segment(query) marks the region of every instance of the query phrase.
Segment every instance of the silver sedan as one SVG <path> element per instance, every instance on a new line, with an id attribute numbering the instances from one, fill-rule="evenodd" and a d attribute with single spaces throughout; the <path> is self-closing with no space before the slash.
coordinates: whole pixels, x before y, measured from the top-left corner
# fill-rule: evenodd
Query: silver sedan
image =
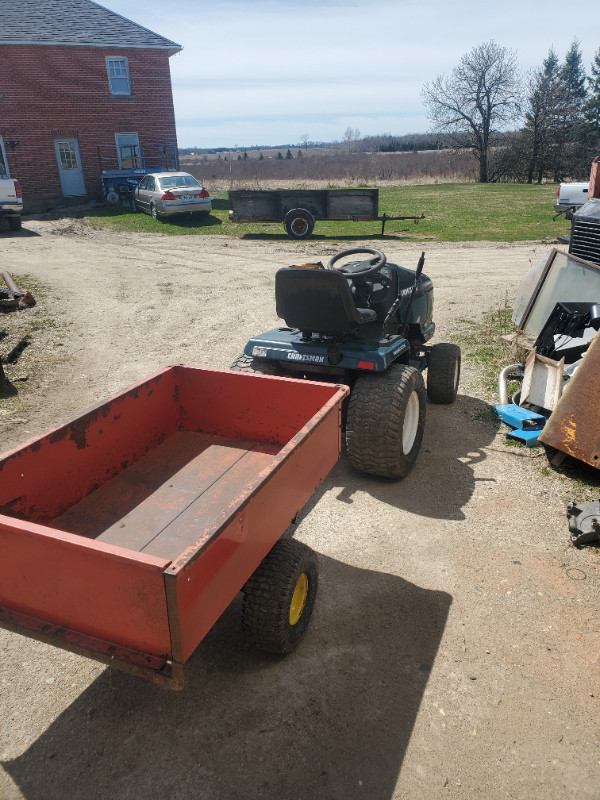
<path id="1" fill-rule="evenodd" d="M 135 188 L 132 204 L 134 211 L 144 211 L 156 219 L 179 214 L 191 214 L 208 215 L 212 209 L 210 196 L 207 190 L 190 174 L 183 172 L 148 173 Z"/>

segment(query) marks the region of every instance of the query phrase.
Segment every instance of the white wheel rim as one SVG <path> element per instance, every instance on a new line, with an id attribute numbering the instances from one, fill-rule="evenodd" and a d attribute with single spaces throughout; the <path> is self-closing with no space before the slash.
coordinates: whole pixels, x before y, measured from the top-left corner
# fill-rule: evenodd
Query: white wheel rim
<path id="1" fill-rule="evenodd" d="M 402 435 L 402 444 L 404 454 L 408 454 L 411 450 L 414 444 L 417 434 L 419 419 L 419 398 L 417 392 L 413 391 L 410 396 L 407 403 L 404 419 Z"/>
<path id="2" fill-rule="evenodd" d="M 459 378 L 459 366 L 458 361 L 455 366 L 454 380 L 453 385 L 454 390 L 458 390 Z"/>

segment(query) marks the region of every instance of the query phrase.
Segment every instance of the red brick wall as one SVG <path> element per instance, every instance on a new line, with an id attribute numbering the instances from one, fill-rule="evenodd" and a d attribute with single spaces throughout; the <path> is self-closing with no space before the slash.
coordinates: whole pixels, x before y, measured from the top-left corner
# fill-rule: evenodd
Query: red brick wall
<path id="1" fill-rule="evenodd" d="M 98 195 L 100 168 L 97 145 L 110 145 L 105 149 L 116 156 L 115 133 L 137 132 L 145 156 L 158 155 L 159 144 L 177 143 L 168 56 L 166 51 L 122 48 L 101 48 L 68 46 L 0 45 L 0 134 L 3 138 L 11 176 L 20 180 L 25 201 L 62 197 L 62 192 L 53 141 L 57 136 L 78 138 L 87 194 Z M 111 97 L 106 67 L 106 57 L 128 57 L 132 92 L 132 97 Z M 18 145 L 11 149 L 7 140 L 18 140 Z M 104 168 L 116 168 L 114 163 Z"/>

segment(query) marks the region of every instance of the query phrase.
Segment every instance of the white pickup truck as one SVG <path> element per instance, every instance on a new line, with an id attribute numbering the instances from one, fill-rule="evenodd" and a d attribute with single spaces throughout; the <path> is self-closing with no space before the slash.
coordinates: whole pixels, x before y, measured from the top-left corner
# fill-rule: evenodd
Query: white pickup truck
<path id="1" fill-rule="evenodd" d="M 0 180 L 0 219 L 6 217 L 10 230 L 15 231 L 21 229 L 21 214 L 23 206 L 22 193 L 19 182 L 15 179 L 2 177 Z"/>
<path id="2" fill-rule="evenodd" d="M 558 215 L 564 213 L 567 219 L 571 219 L 574 212 L 587 202 L 587 198 L 589 186 L 589 182 L 574 182 L 570 183 L 562 183 L 558 186 L 556 201 L 554 208 Z"/>

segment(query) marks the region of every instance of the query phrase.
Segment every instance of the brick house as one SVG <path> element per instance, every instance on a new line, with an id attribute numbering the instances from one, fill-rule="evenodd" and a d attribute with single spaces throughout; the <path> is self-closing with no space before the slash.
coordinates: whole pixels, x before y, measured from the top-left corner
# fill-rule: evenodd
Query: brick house
<path id="1" fill-rule="evenodd" d="M 20 181 L 26 206 L 50 206 L 53 199 L 99 196 L 101 170 L 139 168 L 158 169 L 177 168 L 177 142 L 170 74 L 169 57 L 181 50 L 181 46 L 89 0 L 0 0 L 0 169 Z"/>

